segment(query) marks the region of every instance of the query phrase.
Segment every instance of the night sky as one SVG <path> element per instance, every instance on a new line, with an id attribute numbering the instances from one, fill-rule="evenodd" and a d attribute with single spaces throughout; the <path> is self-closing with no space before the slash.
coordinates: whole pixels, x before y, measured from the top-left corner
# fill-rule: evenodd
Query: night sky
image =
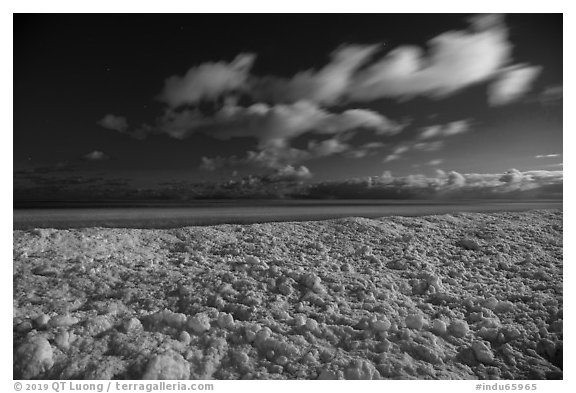
<path id="1" fill-rule="evenodd" d="M 359 197 L 365 192 L 375 197 L 485 195 L 562 197 L 562 130 L 562 14 L 473 15 L 469 14 L 233 14 L 18 14 L 14 16 L 14 200 L 96 200 L 145 198 L 192 199 L 196 197 L 283 196 Z M 379 195 L 373 187 L 388 190 Z"/>

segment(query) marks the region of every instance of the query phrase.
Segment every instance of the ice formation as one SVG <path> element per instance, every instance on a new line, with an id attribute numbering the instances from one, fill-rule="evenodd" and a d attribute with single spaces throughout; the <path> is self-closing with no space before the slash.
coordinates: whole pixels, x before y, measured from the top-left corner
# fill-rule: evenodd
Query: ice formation
<path id="1" fill-rule="evenodd" d="M 562 248 L 562 212 L 545 210 L 519 213 L 465 214 L 420 217 L 354 218 L 325 221 L 191 227 L 165 230 L 89 228 L 85 229 L 14 231 L 14 378 L 49 379 L 445 379 L 465 378 L 496 379 L 562 378 L 563 356 Z"/>

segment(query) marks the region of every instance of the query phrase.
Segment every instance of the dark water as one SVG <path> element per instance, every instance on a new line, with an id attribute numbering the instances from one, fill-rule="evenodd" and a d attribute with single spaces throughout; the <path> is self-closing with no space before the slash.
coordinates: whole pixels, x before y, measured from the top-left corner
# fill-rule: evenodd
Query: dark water
<path id="1" fill-rule="evenodd" d="M 245 201 L 203 202 L 188 206 L 156 205 L 145 207 L 92 207 L 15 209 L 13 217 L 14 229 L 46 228 L 117 227 L 140 228 L 168 228 L 195 225 L 211 225 L 229 223 L 233 224 L 284 221 L 300 221 L 329 219 L 355 216 L 371 218 L 396 215 L 403 216 L 415 216 L 469 212 L 523 211 L 537 209 L 562 209 L 562 200 L 528 200 L 517 201 L 495 200 L 455 201 L 385 201 L 363 200 L 345 201 Z"/>

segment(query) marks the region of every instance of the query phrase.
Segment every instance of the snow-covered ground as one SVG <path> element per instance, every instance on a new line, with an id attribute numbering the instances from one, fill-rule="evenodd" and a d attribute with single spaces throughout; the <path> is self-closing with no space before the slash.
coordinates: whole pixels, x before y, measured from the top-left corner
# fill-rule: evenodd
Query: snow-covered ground
<path id="1" fill-rule="evenodd" d="M 66 230 L 40 229 L 14 232 L 14 377 L 25 379 L 118 379 L 337 379 L 525 379 L 562 378 L 563 315 L 562 292 L 562 210 L 542 210 L 525 212 L 481 214 L 477 213 L 420 217 L 352 218 L 324 221 L 190 227 L 166 230 L 93 228 Z"/>

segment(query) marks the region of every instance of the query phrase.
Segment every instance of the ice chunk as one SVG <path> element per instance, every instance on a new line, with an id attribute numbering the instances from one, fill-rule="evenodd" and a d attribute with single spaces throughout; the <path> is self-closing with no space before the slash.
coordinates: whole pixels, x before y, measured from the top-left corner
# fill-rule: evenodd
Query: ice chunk
<path id="1" fill-rule="evenodd" d="M 425 323 L 423 316 L 419 314 L 411 314 L 406 317 L 405 322 L 407 327 L 411 329 L 415 329 L 418 330 L 422 329 Z"/>
<path id="2" fill-rule="evenodd" d="M 447 330 L 446 323 L 443 321 L 439 319 L 435 319 L 432 324 L 432 332 L 433 332 L 437 335 L 441 336 L 446 334 Z"/>
<path id="3" fill-rule="evenodd" d="M 482 327 L 477 331 L 477 335 L 482 338 L 488 341 L 495 341 L 498 335 L 498 329 L 496 328 L 490 328 Z"/>
<path id="4" fill-rule="evenodd" d="M 158 312 L 147 317 L 147 321 L 158 330 L 165 326 L 174 327 L 172 328 L 181 329 L 187 321 L 186 315 L 179 313 L 175 313 L 167 309 Z"/>
<path id="5" fill-rule="evenodd" d="M 27 340 L 17 348 L 14 357 L 15 361 L 14 368 L 14 372 L 16 379 L 31 379 L 50 369 L 54 365 L 53 352 L 49 342 L 43 337 L 37 336 Z"/>
<path id="6" fill-rule="evenodd" d="M 256 345 L 262 345 L 267 339 L 271 337 L 271 332 L 270 328 L 266 327 L 264 327 L 257 332 L 255 337 L 255 341 Z"/>
<path id="7" fill-rule="evenodd" d="M 101 315 L 89 320 L 86 324 L 85 330 L 89 336 L 95 336 L 103 332 L 112 328 L 112 323 L 107 315 Z"/>
<path id="8" fill-rule="evenodd" d="M 344 375 L 345 379 L 350 380 L 377 380 L 382 379 L 378 371 L 372 363 L 366 360 L 360 359 L 355 359 L 350 362 L 347 367 L 344 371 Z"/>
<path id="9" fill-rule="evenodd" d="M 245 263 L 252 265 L 259 265 L 261 262 L 259 258 L 255 256 L 247 256 L 245 259 Z"/>
<path id="10" fill-rule="evenodd" d="M 188 344 L 191 342 L 191 338 L 190 334 L 186 331 L 182 331 L 178 337 L 179 341 L 187 345 Z"/>
<path id="11" fill-rule="evenodd" d="M 192 329 L 193 332 L 197 334 L 201 334 L 206 331 L 210 329 L 211 326 L 209 317 L 204 313 L 200 313 L 193 316 L 189 316 L 186 324 L 188 328 Z"/>
<path id="12" fill-rule="evenodd" d="M 69 350 L 70 344 L 73 338 L 73 334 L 72 334 L 65 330 L 61 330 L 55 337 L 54 341 L 57 346 L 63 351 Z"/>
<path id="13" fill-rule="evenodd" d="M 122 326 L 124 331 L 128 333 L 140 330 L 142 329 L 142 325 L 139 319 L 134 317 L 124 322 Z"/>
<path id="14" fill-rule="evenodd" d="M 180 354 L 171 351 L 157 356 L 155 356 L 148 362 L 147 367 L 142 379 L 163 380 L 185 380 L 190 378 L 190 365 Z"/>
<path id="15" fill-rule="evenodd" d="M 47 315 L 42 313 L 34 319 L 34 323 L 37 329 L 42 329 L 46 328 L 50 319 L 51 318 Z"/>
<path id="16" fill-rule="evenodd" d="M 376 332 L 382 332 L 386 331 L 390 329 L 391 325 L 390 321 L 385 317 L 384 316 L 379 319 L 372 322 L 371 325 L 372 329 Z"/>
<path id="17" fill-rule="evenodd" d="M 49 320 L 48 325 L 50 327 L 65 327 L 73 325 L 77 323 L 78 323 L 78 319 L 70 316 L 71 315 L 58 315 L 53 317 Z"/>
<path id="18" fill-rule="evenodd" d="M 473 250 L 475 251 L 480 249 L 480 246 L 478 242 L 472 239 L 466 238 L 460 240 L 457 244 L 461 247 L 468 250 Z"/>
<path id="19" fill-rule="evenodd" d="M 486 364 L 490 364 L 494 363 L 494 357 L 490 347 L 483 342 L 479 341 L 473 342 L 471 347 L 477 360 L 482 363 Z"/>
<path id="20" fill-rule="evenodd" d="M 498 304 L 498 300 L 494 297 L 489 297 L 491 298 L 487 298 L 483 303 L 484 307 L 488 308 L 486 309 L 494 310 Z"/>
<path id="21" fill-rule="evenodd" d="M 227 313 L 220 313 L 218 317 L 218 326 L 224 329 L 231 329 L 233 328 L 235 323 L 234 320 L 233 316 Z"/>
<path id="22" fill-rule="evenodd" d="M 189 316 L 186 322 L 186 326 L 191 329 L 195 334 L 201 334 L 206 331 L 210 329 L 210 318 L 204 313 L 199 313 L 193 316 Z"/>
<path id="23" fill-rule="evenodd" d="M 515 308 L 513 303 L 509 301 L 501 301 L 500 303 L 499 301 L 494 310 L 497 313 L 505 313 L 513 311 L 514 309 Z"/>
<path id="24" fill-rule="evenodd" d="M 322 290 L 321 279 L 320 277 L 313 273 L 307 273 L 303 276 L 301 281 L 303 285 L 312 290 L 316 292 L 318 292 Z"/>
<path id="25" fill-rule="evenodd" d="M 450 334 L 455 337 L 460 338 L 465 337 L 466 335 L 469 331 L 469 327 L 467 322 L 462 320 L 455 320 L 450 323 L 450 325 L 448 329 Z"/>

